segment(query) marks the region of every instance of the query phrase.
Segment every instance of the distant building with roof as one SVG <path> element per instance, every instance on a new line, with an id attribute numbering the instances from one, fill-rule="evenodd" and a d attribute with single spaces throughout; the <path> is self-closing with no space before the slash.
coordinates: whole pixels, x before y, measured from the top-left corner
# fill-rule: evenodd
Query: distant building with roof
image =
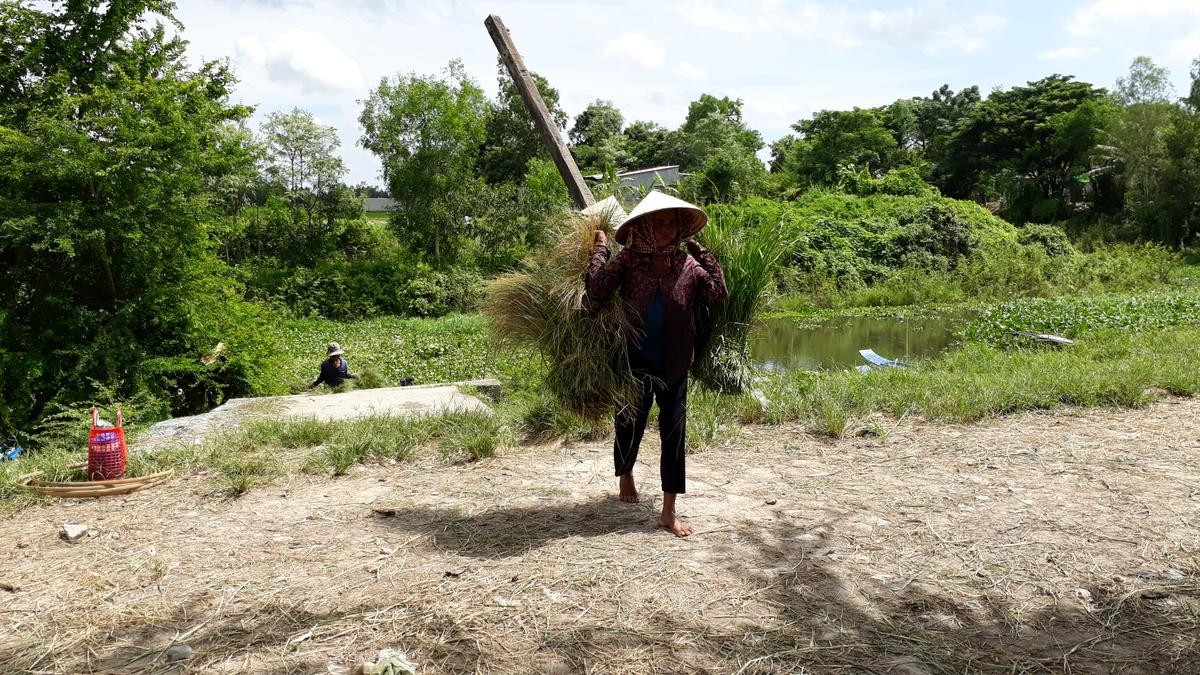
<path id="1" fill-rule="evenodd" d="M 397 201 L 391 198 L 375 197 L 369 197 L 364 200 L 364 211 L 369 213 L 380 212 L 387 212 L 395 210 L 397 206 Z"/>
<path id="2" fill-rule="evenodd" d="M 655 187 L 664 186 L 670 187 L 678 183 L 688 175 L 680 171 L 679 165 L 665 165 L 648 168 L 621 172 L 617 174 L 619 183 L 618 188 L 624 190 L 649 190 Z M 593 174 L 584 177 L 594 182 L 605 179 L 603 174 Z"/>

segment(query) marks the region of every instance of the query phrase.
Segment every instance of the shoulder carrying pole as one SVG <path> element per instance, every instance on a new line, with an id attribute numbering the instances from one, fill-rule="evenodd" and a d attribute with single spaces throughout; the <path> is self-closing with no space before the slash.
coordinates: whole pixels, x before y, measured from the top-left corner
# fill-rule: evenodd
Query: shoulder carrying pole
<path id="1" fill-rule="evenodd" d="M 514 44 L 508 31 L 499 17 L 493 14 L 487 17 L 485 25 L 534 122 L 564 181 L 576 208 L 581 210 L 592 205 L 595 201 L 580 172 L 550 115 L 534 81 L 530 76 Z"/>

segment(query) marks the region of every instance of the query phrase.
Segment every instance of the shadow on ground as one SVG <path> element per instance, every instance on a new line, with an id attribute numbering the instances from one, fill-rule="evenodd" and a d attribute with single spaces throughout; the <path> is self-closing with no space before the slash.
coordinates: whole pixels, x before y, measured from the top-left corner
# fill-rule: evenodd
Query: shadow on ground
<path id="1" fill-rule="evenodd" d="M 105 631 L 109 640 L 46 661 L 44 644 L 35 636 L 9 636 L 0 651 L 0 669 L 69 672 L 163 672 L 169 667 L 160 651 L 180 637 L 196 650 L 187 670 L 230 669 L 272 673 L 322 672 L 330 662 L 345 663 L 347 651 L 359 658 L 385 646 L 405 645 L 427 672 L 626 672 L 643 670 L 730 673 L 829 672 L 906 673 L 1016 672 L 1021 673 L 1200 673 L 1200 619 L 1197 612 L 1198 579 L 1193 568 L 1184 579 L 1149 583 L 1135 595 L 1104 585 L 1091 587 L 1093 602 L 1086 606 L 1064 597 L 1043 602 L 1017 600 L 981 576 L 977 585 L 948 591 L 946 585 L 918 578 L 888 583 L 847 579 L 836 570 L 837 551 L 821 536 L 798 537 L 795 525 L 745 521 L 731 526 L 730 537 L 711 540 L 711 563 L 753 596 L 753 611 L 742 617 L 702 609 L 710 599 L 699 597 L 687 611 L 660 611 L 652 606 L 625 609 L 637 617 L 636 625 L 602 613 L 566 619 L 537 614 L 538 608 L 486 615 L 448 612 L 437 596 L 418 596 L 400 587 L 373 600 L 325 611 L 295 599 L 292 604 L 254 599 L 215 611 L 216 599 L 181 601 L 170 614 L 133 616 Z M 509 558 L 567 537 L 612 537 L 653 529 L 646 506 L 630 506 L 606 500 L 567 505 L 513 506 L 470 513 L 427 507 L 395 510 L 375 524 L 407 533 L 432 535 L 437 546 L 476 558 Z M 589 591 L 600 600 L 621 590 L 599 586 Z M 517 635 L 542 642 L 530 650 L 528 642 L 503 643 Z M 825 533 L 836 531 L 839 521 L 817 523 Z"/>
<path id="2" fill-rule="evenodd" d="M 384 526 L 404 531 L 429 533 L 437 546 L 469 557 L 484 558 L 517 556 L 557 540 L 650 532 L 656 530 L 653 512 L 648 504 L 625 504 L 609 498 L 562 506 L 559 502 L 537 505 L 488 508 L 481 506 L 477 513 L 427 507 L 400 507 L 384 509 L 379 522 Z"/>
<path id="3" fill-rule="evenodd" d="M 833 562 L 837 555 L 826 538 L 800 538 L 794 525 L 780 523 L 766 526 L 748 521 L 732 527 L 734 544 L 714 545 L 724 573 L 759 589 L 759 606 L 769 608 L 770 616 L 750 621 L 707 621 L 655 612 L 653 626 L 640 633 L 600 624 L 573 625 L 553 634 L 543 648 L 583 671 L 623 650 L 650 651 L 662 659 L 663 668 L 752 673 L 798 672 L 802 670 L 899 673 L 1022 672 L 1123 673 L 1200 672 L 1200 574 L 1193 568 L 1184 579 L 1146 581 L 1133 593 L 1116 581 L 1087 587 L 1092 601 L 1082 604 L 1070 589 L 1036 590 L 1036 603 L 979 572 L 973 582 L 915 578 L 885 582 L 843 579 Z M 382 519 L 387 527 L 430 534 L 438 546 L 466 556 L 485 558 L 517 556 L 558 539 L 642 533 L 653 529 L 653 513 L 646 505 L 630 506 L 609 499 L 570 505 L 508 507 L 471 514 L 427 507 L 398 510 Z M 808 531 L 834 532 L 839 522 L 815 523 Z M 671 647 L 670 636 L 685 636 L 686 648 Z M 465 671 L 481 664 L 461 663 Z M 748 545 L 756 554 L 745 556 Z"/>

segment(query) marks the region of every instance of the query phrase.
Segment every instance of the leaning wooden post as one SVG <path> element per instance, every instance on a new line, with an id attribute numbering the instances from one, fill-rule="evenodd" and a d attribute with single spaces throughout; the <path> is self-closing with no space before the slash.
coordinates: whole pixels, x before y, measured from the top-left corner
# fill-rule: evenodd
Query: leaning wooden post
<path id="1" fill-rule="evenodd" d="M 531 116 L 564 181 L 576 208 L 581 210 L 593 204 L 595 200 L 561 136 L 537 88 L 501 19 L 495 15 L 489 15 L 485 21 L 485 25 Z"/>

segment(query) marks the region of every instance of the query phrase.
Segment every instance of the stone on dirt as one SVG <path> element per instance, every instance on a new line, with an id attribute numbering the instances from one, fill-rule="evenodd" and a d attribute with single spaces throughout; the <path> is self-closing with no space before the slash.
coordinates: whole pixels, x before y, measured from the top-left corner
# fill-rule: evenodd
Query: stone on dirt
<path id="1" fill-rule="evenodd" d="M 178 644 L 168 648 L 165 653 L 166 657 L 169 662 L 175 662 L 190 659 L 193 654 L 193 650 L 189 645 L 183 644 Z"/>
<path id="2" fill-rule="evenodd" d="M 354 671 L 356 675 L 416 675 L 416 664 L 412 663 L 402 651 L 391 649 L 382 649 L 374 661 L 361 664 Z"/>
<path id="3" fill-rule="evenodd" d="M 78 541 L 88 535 L 89 529 L 86 524 L 72 523 L 64 523 L 60 532 L 60 537 L 69 542 L 73 543 Z"/>

